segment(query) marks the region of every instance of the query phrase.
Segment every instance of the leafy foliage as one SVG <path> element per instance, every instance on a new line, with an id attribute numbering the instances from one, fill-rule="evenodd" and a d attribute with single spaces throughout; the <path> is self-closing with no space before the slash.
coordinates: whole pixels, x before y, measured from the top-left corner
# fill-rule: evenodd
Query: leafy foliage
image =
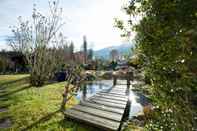
<path id="1" fill-rule="evenodd" d="M 122 26 L 125 22 L 117 22 L 118 26 L 125 32 L 125 28 L 130 31 L 132 30 L 137 32 L 136 40 L 138 52 L 145 56 L 144 66 L 146 74 L 151 81 L 151 88 L 152 98 L 156 107 L 154 115 L 147 125 L 148 130 L 192 130 L 197 128 L 196 117 L 197 109 L 195 103 L 197 88 L 197 63 L 196 59 L 197 55 L 197 27 L 197 7 L 196 9 L 197 1 L 195 0 L 131 0 L 125 7 L 124 9 L 127 15 L 137 17 L 141 17 L 141 19 L 137 24 L 133 24 L 130 19 L 126 22 L 131 24 L 129 27 Z"/>

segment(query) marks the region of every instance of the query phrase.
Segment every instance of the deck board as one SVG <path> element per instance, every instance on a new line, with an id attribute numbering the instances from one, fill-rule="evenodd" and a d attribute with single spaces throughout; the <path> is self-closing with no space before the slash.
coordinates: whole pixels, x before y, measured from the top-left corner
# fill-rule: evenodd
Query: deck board
<path id="1" fill-rule="evenodd" d="M 123 114 L 124 113 L 124 109 L 115 108 L 111 107 L 98 104 L 91 103 L 86 101 L 83 101 L 79 104 L 82 105 L 89 107 L 92 107 L 98 109 L 112 112 L 120 114 Z"/>
<path id="2" fill-rule="evenodd" d="M 97 96 L 103 98 L 115 100 L 120 101 L 124 101 L 125 102 L 126 101 L 127 103 L 127 98 L 121 98 L 116 96 L 115 98 L 115 96 L 103 95 L 96 94 L 95 96 Z"/>
<path id="3" fill-rule="evenodd" d="M 123 98 L 127 99 L 128 97 L 129 96 L 124 96 L 116 94 L 112 94 L 104 92 L 100 92 L 96 94 L 102 95 L 111 96 L 119 98 Z"/>
<path id="4" fill-rule="evenodd" d="M 125 109 L 125 105 L 121 105 L 116 103 L 113 103 L 105 101 L 95 100 L 93 100 L 89 101 L 94 103 L 103 105 L 117 108 Z"/>
<path id="5" fill-rule="evenodd" d="M 107 94 L 112 94 L 117 95 L 124 96 L 125 93 L 122 93 L 111 91 Z M 103 93 L 107 93 L 105 92 L 100 92 Z"/>
<path id="6" fill-rule="evenodd" d="M 84 101 L 82 101 L 77 105 L 65 111 L 65 117 L 69 117 L 69 118 L 88 123 L 105 130 L 119 130 L 124 113 L 124 112 L 127 105 L 128 97 L 126 94 L 127 86 L 125 85 L 118 85 L 111 88 L 108 92 L 104 91 L 95 94 L 95 95 Z"/>
<path id="7" fill-rule="evenodd" d="M 126 105 L 126 101 L 120 101 L 106 98 L 98 97 L 95 96 L 90 99 L 90 100 L 94 101 L 95 100 L 103 101 L 113 103 L 122 105 Z"/>
<path id="8" fill-rule="evenodd" d="M 122 115 L 118 114 L 119 113 L 115 113 L 108 111 L 101 110 L 91 107 L 87 107 L 82 105 L 78 105 L 74 107 L 73 108 L 73 109 L 83 112 L 91 114 L 95 116 L 97 116 L 108 119 L 117 121 L 121 121 Z"/>
<path id="9" fill-rule="evenodd" d="M 117 130 L 119 128 L 120 124 L 120 122 L 114 121 L 107 119 L 96 116 L 90 115 L 92 114 L 85 113 L 75 110 L 67 110 L 65 113 L 66 117 L 74 118 L 75 119 L 83 122 L 90 123 L 96 126 L 98 126 L 105 129 L 112 130 Z"/>

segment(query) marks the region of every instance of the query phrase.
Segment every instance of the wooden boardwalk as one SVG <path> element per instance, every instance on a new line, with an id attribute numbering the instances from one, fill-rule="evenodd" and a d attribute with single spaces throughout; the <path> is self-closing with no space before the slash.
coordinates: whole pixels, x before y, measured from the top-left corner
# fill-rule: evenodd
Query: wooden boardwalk
<path id="1" fill-rule="evenodd" d="M 77 120 L 81 122 L 83 122 L 94 125 L 94 126 L 104 130 L 119 130 L 127 104 L 128 100 L 127 91 L 127 85 L 117 85 L 113 87 L 108 91 L 103 91 L 96 94 L 88 99 L 84 101 L 82 101 L 77 105 L 72 108 L 65 111 L 65 117 Z"/>

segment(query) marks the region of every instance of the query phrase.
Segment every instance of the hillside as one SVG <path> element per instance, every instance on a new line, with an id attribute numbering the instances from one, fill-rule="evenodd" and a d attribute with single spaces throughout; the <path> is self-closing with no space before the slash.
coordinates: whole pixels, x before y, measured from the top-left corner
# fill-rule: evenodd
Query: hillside
<path id="1" fill-rule="evenodd" d="M 115 49 L 122 55 L 130 54 L 131 56 L 132 53 L 131 48 L 133 47 L 131 43 L 127 43 L 123 44 L 117 46 L 113 46 L 101 49 L 94 52 L 94 56 L 98 58 L 109 59 L 110 57 L 110 51 L 114 49 Z"/>

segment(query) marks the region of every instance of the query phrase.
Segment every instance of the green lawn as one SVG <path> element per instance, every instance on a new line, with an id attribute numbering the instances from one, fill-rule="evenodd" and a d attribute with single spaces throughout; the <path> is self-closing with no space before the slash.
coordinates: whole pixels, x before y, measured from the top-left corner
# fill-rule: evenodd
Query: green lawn
<path id="1" fill-rule="evenodd" d="M 6 92 L 0 94 L 1 97 L 7 98 L 7 100 L 1 102 L 0 106 L 8 106 L 8 112 L 0 113 L 0 118 L 6 117 L 10 117 L 12 121 L 12 127 L 8 129 L 0 129 L 5 131 L 10 130 L 19 131 L 17 130 L 27 129 L 33 131 L 46 131 L 44 130 L 51 131 L 90 131 L 95 129 L 89 127 L 75 122 L 69 121 L 65 121 L 62 113 L 57 110 L 59 110 L 62 98 L 62 93 L 64 89 L 65 82 L 50 84 L 44 86 L 39 88 L 31 87 L 28 82 L 28 75 L 0 75 L 0 88 L 5 88 Z M 69 107 L 77 103 L 77 101 L 74 97 L 68 104 Z"/>

